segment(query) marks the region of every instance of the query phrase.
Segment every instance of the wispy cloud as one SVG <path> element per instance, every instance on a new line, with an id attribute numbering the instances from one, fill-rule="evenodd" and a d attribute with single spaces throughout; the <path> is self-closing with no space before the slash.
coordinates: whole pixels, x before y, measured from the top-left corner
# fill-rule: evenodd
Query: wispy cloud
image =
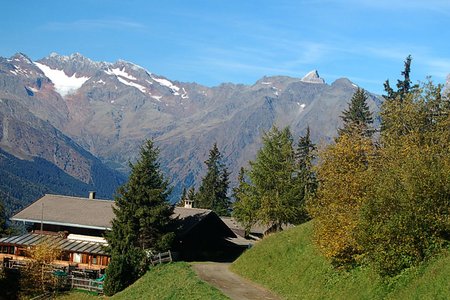
<path id="1" fill-rule="evenodd" d="M 127 20 L 113 19 L 82 19 L 69 22 L 49 22 L 42 27 L 47 30 L 63 31 L 70 30 L 101 30 L 112 29 L 116 30 L 125 29 L 144 29 L 147 27 L 143 24 Z"/>

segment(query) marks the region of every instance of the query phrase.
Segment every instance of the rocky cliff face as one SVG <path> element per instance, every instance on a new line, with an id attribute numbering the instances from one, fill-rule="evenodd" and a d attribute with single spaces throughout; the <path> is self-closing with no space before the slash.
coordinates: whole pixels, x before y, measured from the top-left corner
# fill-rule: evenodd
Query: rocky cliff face
<path id="1" fill-rule="evenodd" d="M 5 154 L 1 156 L 0 162 L 2 167 L 0 189 L 6 198 L 10 197 L 16 199 L 18 203 L 14 208 L 19 208 L 46 192 L 55 192 L 86 195 L 89 189 L 97 190 L 101 197 L 111 198 L 117 186 L 124 181 L 124 176 L 117 172 L 104 166 L 100 160 L 74 142 L 73 140 L 61 131 L 67 122 L 70 114 L 69 108 L 63 97 L 55 91 L 54 84 L 36 65 L 23 54 L 18 54 L 8 59 L 0 58 L 0 148 Z M 18 166 L 22 166 L 27 169 L 19 170 Z M 30 191 L 24 193 L 25 188 Z"/>
<path id="2" fill-rule="evenodd" d="M 340 122 L 339 118 L 357 87 L 347 79 L 340 79 L 329 85 L 314 70 L 300 79 L 282 76 L 264 77 L 253 85 L 225 84 L 214 87 L 208 87 L 192 83 L 176 82 L 152 73 L 130 62 L 118 61 L 114 63 L 94 62 L 78 54 L 63 56 L 53 54 L 34 63 L 24 55 L 19 54 L 8 59 L 0 58 L 0 98 L 7 102 L 9 106 L 0 106 L 3 119 L 11 118 L 11 107 L 21 107 L 27 117 L 18 118 L 22 123 L 28 118 L 54 128 L 74 140 L 79 145 L 115 169 L 126 171 L 128 161 L 134 159 L 144 139 L 153 138 L 161 149 L 161 164 L 177 189 L 197 183 L 204 170 L 203 163 L 212 144 L 216 141 L 227 162 L 233 177 L 237 177 L 238 169 L 254 157 L 261 144 L 260 136 L 275 124 L 279 126 L 290 126 L 296 138 L 305 132 L 306 127 L 310 126 L 314 141 L 320 143 L 329 141 L 335 135 Z M 11 121 L 2 121 L 3 127 L 8 126 L 0 145 L 17 155 L 39 156 L 52 161 L 62 169 L 73 174 L 84 181 L 90 180 L 83 158 L 78 159 L 76 154 L 59 143 L 55 134 L 53 146 L 41 147 L 40 153 L 25 141 L 13 141 L 9 132 Z M 375 112 L 381 100 L 371 93 L 369 101 L 371 107 Z M 37 144 L 41 132 L 32 133 L 30 129 L 21 129 L 22 134 L 34 136 Z M 77 171 L 70 171 L 76 163 Z"/>

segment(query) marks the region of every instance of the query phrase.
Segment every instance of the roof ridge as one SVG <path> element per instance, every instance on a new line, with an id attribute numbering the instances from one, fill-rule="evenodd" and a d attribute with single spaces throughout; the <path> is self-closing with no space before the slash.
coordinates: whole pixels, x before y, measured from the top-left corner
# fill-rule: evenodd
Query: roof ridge
<path id="1" fill-rule="evenodd" d="M 37 200 L 37 201 L 45 197 L 46 196 L 62 197 L 65 198 L 73 198 L 85 200 L 103 201 L 110 202 L 114 202 L 114 200 L 112 199 L 103 199 L 97 198 L 91 199 L 87 197 L 73 196 L 67 195 L 49 194 L 45 194 L 44 196 Z"/>

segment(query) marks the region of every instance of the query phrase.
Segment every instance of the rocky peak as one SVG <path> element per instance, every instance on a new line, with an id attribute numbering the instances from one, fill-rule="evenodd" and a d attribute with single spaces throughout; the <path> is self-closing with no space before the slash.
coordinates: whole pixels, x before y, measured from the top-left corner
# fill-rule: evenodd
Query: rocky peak
<path id="1" fill-rule="evenodd" d="M 77 73 L 78 76 L 92 76 L 98 69 L 109 65 L 108 63 L 100 62 L 95 62 L 85 57 L 79 53 L 74 53 L 68 56 L 60 55 L 54 52 L 48 56 L 37 61 L 38 62 L 47 66 L 55 70 L 62 70 L 67 74 L 65 75 L 71 76 Z"/>
<path id="2" fill-rule="evenodd" d="M 30 64 L 31 63 L 32 63 L 31 59 L 27 56 L 25 54 L 18 52 L 20 53 L 16 53 L 12 58 L 11 56 L 11 60 L 21 62 Z"/>
<path id="3" fill-rule="evenodd" d="M 323 84 L 325 83 L 324 79 L 320 78 L 320 77 L 317 70 L 312 70 L 303 77 L 302 77 L 301 81 L 303 82 L 312 83 Z"/>

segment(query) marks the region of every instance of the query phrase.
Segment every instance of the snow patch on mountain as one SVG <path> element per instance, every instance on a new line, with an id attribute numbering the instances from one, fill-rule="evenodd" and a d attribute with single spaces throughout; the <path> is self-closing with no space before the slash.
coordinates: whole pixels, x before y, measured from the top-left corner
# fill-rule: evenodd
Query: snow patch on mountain
<path id="1" fill-rule="evenodd" d="M 166 79 L 161 78 L 157 78 L 153 76 L 151 76 L 152 79 L 157 82 L 162 86 L 169 87 L 167 88 L 171 89 L 173 94 L 176 95 L 180 95 L 179 92 L 180 88 L 177 86 L 173 84 L 173 83 Z"/>
<path id="2" fill-rule="evenodd" d="M 126 80 L 121 77 L 118 76 L 117 79 L 122 83 L 129 86 L 134 87 L 141 91 L 142 93 L 146 93 L 146 88 L 143 86 L 139 84 L 129 81 Z"/>
<path id="3" fill-rule="evenodd" d="M 77 77 L 75 72 L 71 77 L 67 76 L 63 70 L 52 69 L 45 65 L 37 62 L 33 62 L 45 75 L 47 77 L 53 82 L 55 90 L 63 97 L 74 92 L 80 88 L 86 81 L 90 79 L 90 77 Z"/>
<path id="4" fill-rule="evenodd" d="M 181 94 L 181 98 L 184 99 L 188 99 L 189 98 L 189 94 L 188 96 L 187 92 L 183 86 L 182 91 L 183 89 L 183 94 Z"/>
<path id="5" fill-rule="evenodd" d="M 310 83 L 323 84 L 325 83 L 324 79 L 320 78 L 320 77 L 317 70 L 312 70 L 303 77 L 302 77 L 301 81 L 303 82 Z"/>
<path id="6" fill-rule="evenodd" d="M 104 72 L 109 75 L 114 75 L 118 77 L 120 76 L 121 77 L 126 78 L 130 80 L 136 80 L 136 77 L 133 76 L 126 72 L 125 73 L 125 68 L 115 68 L 113 69 L 109 69 L 105 71 Z"/>

